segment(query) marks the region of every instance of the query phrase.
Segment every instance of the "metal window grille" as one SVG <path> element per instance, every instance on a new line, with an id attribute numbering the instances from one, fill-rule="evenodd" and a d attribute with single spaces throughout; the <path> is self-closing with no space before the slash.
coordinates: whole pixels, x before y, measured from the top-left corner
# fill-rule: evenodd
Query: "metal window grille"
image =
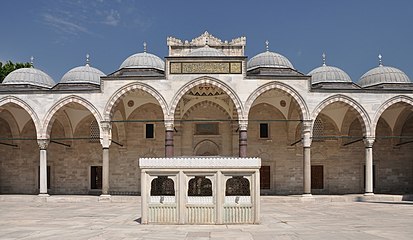
<path id="1" fill-rule="evenodd" d="M 93 120 L 90 124 L 90 142 L 98 142 L 100 139 L 100 133 L 99 126 L 96 120 Z"/>

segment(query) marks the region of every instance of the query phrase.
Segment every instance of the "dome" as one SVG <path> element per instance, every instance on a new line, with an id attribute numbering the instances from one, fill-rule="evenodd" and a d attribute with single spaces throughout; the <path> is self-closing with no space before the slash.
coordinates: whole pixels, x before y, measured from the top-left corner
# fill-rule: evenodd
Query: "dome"
<path id="1" fill-rule="evenodd" d="M 38 69 L 32 67 L 30 68 L 21 68 L 13 71 L 7 75 L 3 81 L 3 84 L 26 84 L 43 87 L 49 88 L 54 87 L 55 83 L 51 77 L 42 71 Z"/>
<path id="2" fill-rule="evenodd" d="M 268 51 L 259 54 L 253 57 L 249 60 L 247 64 L 247 68 L 248 70 L 256 67 L 268 67 L 285 68 L 289 68 L 294 69 L 294 68 L 291 62 L 285 57 L 280 54 L 273 52 L 266 50 Z"/>
<path id="3" fill-rule="evenodd" d="M 76 67 L 70 70 L 66 73 L 64 74 L 60 81 L 60 83 L 85 83 L 100 84 L 100 77 L 105 76 L 105 74 L 101 71 L 97 69 L 92 67 L 88 64 L 84 65 L 86 66 L 82 66 Z"/>
<path id="4" fill-rule="evenodd" d="M 322 66 L 314 69 L 310 72 L 307 74 L 312 76 L 311 81 L 312 85 L 313 84 L 324 82 L 352 82 L 352 81 L 349 75 L 345 72 L 339 68 L 331 66 L 328 66 L 324 64 Z"/>
<path id="5" fill-rule="evenodd" d="M 153 68 L 164 71 L 165 67 L 165 64 L 163 60 L 157 56 L 146 52 L 142 52 L 144 53 L 138 53 L 128 57 L 121 65 L 118 69 L 127 68 Z"/>
<path id="6" fill-rule="evenodd" d="M 370 70 L 363 75 L 360 79 L 358 83 L 361 87 L 366 87 L 375 85 L 383 83 L 411 83 L 411 82 L 408 76 L 402 71 L 396 68 L 387 66 L 383 66 L 381 63 L 379 66 Z"/>
<path id="7" fill-rule="evenodd" d="M 222 51 L 214 48 L 212 48 L 207 45 L 201 48 L 196 49 L 189 53 L 187 56 L 202 56 L 200 57 L 207 56 L 211 57 L 218 56 L 226 56 Z"/>

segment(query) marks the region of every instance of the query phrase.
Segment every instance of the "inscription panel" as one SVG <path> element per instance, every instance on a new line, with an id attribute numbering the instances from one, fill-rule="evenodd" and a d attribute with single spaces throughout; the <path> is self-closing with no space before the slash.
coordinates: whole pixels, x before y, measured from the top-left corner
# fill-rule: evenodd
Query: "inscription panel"
<path id="1" fill-rule="evenodd" d="M 242 62 L 170 62 L 170 74 L 242 74 Z"/>

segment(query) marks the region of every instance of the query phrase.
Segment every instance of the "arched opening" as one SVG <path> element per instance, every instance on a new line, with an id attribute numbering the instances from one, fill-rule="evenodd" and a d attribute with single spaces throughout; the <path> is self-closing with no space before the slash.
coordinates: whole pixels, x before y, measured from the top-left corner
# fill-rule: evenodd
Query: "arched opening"
<path id="1" fill-rule="evenodd" d="M 374 186 L 375 193 L 400 194 L 413 193 L 413 110 L 413 106 L 407 103 L 399 102 L 391 105 L 384 110 L 379 117 L 376 124 L 376 138 L 373 147 L 373 160 L 375 173 Z"/>
<path id="2" fill-rule="evenodd" d="M 52 110 L 53 115 L 50 116 L 49 126 L 45 126 L 50 130 L 50 142 L 47 151 L 47 155 L 48 170 L 50 173 L 48 180 L 50 184 L 48 192 L 52 194 L 100 194 L 102 187 L 102 147 L 100 143 L 100 132 L 98 120 L 92 112 L 82 104 L 78 102 L 68 102 L 61 107 Z"/>
<path id="3" fill-rule="evenodd" d="M 0 193 L 7 194 L 34 194 L 38 193 L 39 159 L 39 147 L 37 141 L 37 131 L 33 120 L 29 113 L 20 106 L 14 103 L 6 103 L 0 107 Z"/>
<path id="4" fill-rule="evenodd" d="M 198 155 L 233 156 L 238 155 L 238 132 L 236 132 L 238 125 L 238 111 L 230 96 L 223 90 L 218 87 L 208 83 L 202 83 L 189 89 L 181 98 L 177 104 L 174 114 L 175 126 L 174 142 L 175 146 L 175 155 L 188 156 Z"/>
<path id="5" fill-rule="evenodd" d="M 302 190 L 302 146 L 300 142 L 301 136 L 301 122 L 303 118 L 302 109 L 292 95 L 280 89 L 271 89 L 259 95 L 251 105 L 248 115 L 248 156 L 261 156 L 264 152 L 266 157 L 262 162 L 260 173 L 261 185 L 261 192 L 267 194 L 299 194 Z M 299 128 L 299 135 L 296 137 L 296 129 Z"/>
<path id="6" fill-rule="evenodd" d="M 250 183 L 248 179 L 243 177 L 244 176 L 233 176 L 226 181 L 226 185 L 225 196 L 250 196 Z"/>
<path id="7" fill-rule="evenodd" d="M 212 196 L 212 181 L 204 176 L 196 176 L 188 181 L 188 196 L 191 197 L 195 197 Z"/>
<path id="8" fill-rule="evenodd" d="M 110 158 L 109 176 L 110 184 L 110 194 L 115 195 L 119 194 L 126 195 L 138 195 L 140 191 L 140 170 L 136 160 L 142 157 L 163 157 L 165 150 L 165 129 L 163 109 L 157 99 L 149 93 L 139 89 L 134 89 L 125 93 L 118 98 L 110 111 L 113 113 L 111 121 L 112 125 L 112 143 L 109 150 Z"/>
<path id="9" fill-rule="evenodd" d="M 312 157 L 311 162 L 311 190 L 313 194 L 340 194 L 359 193 L 364 192 L 364 177 L 365 151 L 363 126 L 360 114 L 351 106 L 344 102 L 336 101 L 325 106 L 318 112 L 313 125 L 311 152 Z"/>

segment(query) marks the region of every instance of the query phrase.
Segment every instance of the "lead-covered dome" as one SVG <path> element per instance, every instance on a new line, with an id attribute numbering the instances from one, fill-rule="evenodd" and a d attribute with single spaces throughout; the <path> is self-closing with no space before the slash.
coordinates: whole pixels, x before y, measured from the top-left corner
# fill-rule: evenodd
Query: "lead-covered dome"
<path id="1" fill-rule="evenodd" d="M 149 53 L 145 52 L 135 54 L 129 57 L 125 60 L 124 61 L 119 68 L 119 69 L 126 68 L 152 68 L 164 71 L 165 67 L 165 64 L 163 60 L 154 54 Z"/>
<path id="2" fill-rule="evenodd" d="M 352 81 L 349 75 L 341 69 L 333 66 L 327 66 L 325 62 L 326 56 L 323 52 L 322 58 L 323 56 L 323 65 L 320 67 L 314 69 L 307 74 L 312 76 L 311 77 L 311 83 L 314 84 L 325 82 L 349 82 L 351 83 Z"/>
<path id="3" fill-rule="evenodd" d="M 222 56 L 226 56 L 222 51 L 214 48 L 212 48 L 207 45 L 201 48 L 196 49 L 190 52 L 187 56 L 198 56 L 202 57 L 206 56 L 211 57 Z"/>
<path id="4" fill-rule="evenodd" d="M 259 54 L 251 58 L 247 63 L 247 70 L 252 69 L 258 67 L 270 67 L 283 68 L 287 68 L 294 69 L 293 65 L 292 64 L 287 58 L 280 54 L 273 52 L 266 50 L 268 51 Z"/>
<path id="5" fill-rule="evenodd" d="M 402 71 L 394 67 L 387 66 L 383 66 L 382 62 L 381 61 L 381 55 L 379 55 L 379 66 L 370 70 L 363 75 L 362 76 L 358 82 L 358 84 L 362 87 L 367 87 L 384 83 L 411 83 L 411 82 L 408 76 Z"/>
<path id="6" fill-rule="evenodd" d="M 89 63 L 88 63 L 84 66 L 82 66 L 76 67 L 70 70 L 66 73 L 64 74 L 60 81 L 60 83 L 88 83 L 100 85 L 100 77 L 105 76 L 103 72 L 98 69 L 91 67 Z"/>
<path id="7" fill-rule="evenodd" d="M 54 80 L 47 74 L 44 72 L 40 70 L 33 67 L 29 68 L 21 68 L 13 71 L 6 76 L 2 83 L 5 84 L 26 84 L 31 85 L 48 88 L 52 88 L 55 84 Z"/>

